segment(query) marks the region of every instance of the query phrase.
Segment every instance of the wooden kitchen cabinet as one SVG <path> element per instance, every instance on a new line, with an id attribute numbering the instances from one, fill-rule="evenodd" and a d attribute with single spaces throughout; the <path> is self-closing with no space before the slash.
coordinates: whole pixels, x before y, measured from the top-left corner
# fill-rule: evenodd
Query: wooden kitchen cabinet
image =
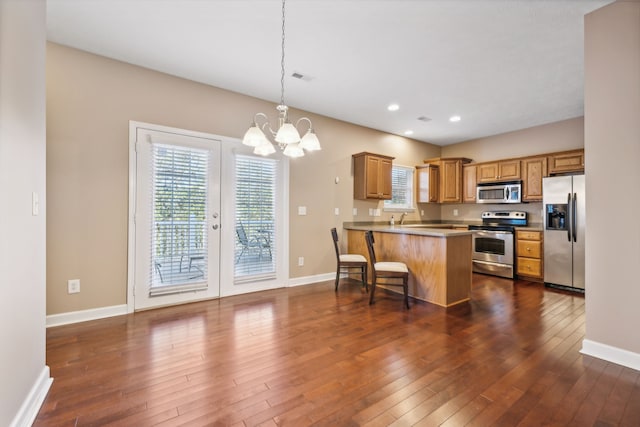
<path id="1" fill-rule="evenodd" d="M 477 183 L 477 164 L 464 164 L 463 167 L 463 203 L 476 203 Z"/>
<path id="2" fill-rule="evenodd" d="M 417 203 L 437 203 L 439 200 L 439 166 L 434 164 L 416 166 L 418 191 L 417 192 Z"/>
<path id="3" fill-rule="evenodd" d="M 472 160 L 465 158 L 435 158 L 433 159 L 424 160 L 424 164 L 433 164 L 439 166 L 439 196 L 438 201 L 441 203 L 462 203 L 462 166 Z"/>
<path id="4" fill-rule="evenodd" d="M 362 200 L 373 199 L 384 200 L 392 198 L 392 162 L 394 158 L 392 157 L 365 152 L 356 154 L 352 155 L 354 162 L 354 198 Z"/>
<path id="5" fill-rule="evenodd" d="M 547 176 L 547 157 L 541 156 L 522 159 L 522 172 L 523 178 L 522 201 L 532 202 L 533 201 L 542 201 L 543 194 L 542 185 L 542 179 Z"/>
<path id="6" fill-rule="evenodd" d="M 519 158 L 512 160 L 506 160 L 502 161 L 478 164 L 477 167 L 477 183 L 486 183 L 508 181 L 521 179 L 520 162 Z"/>
<path id="7" fill-rule="evenodd" d="M 549 174 L 553 174 L 573 172 L 580 172 L 584 171 L 584 149 L 576 150 L 551 154 L 548 158 L 548 164 Z"/>
<path id="8" fill-rule="evenodd" d="M 530 231 L 516 230 L 516 272 L 518 276 L 525 276 L 528 280 L 540 281 L 544 281 L 543 266 L 543 236 L 541 231 Z"/>

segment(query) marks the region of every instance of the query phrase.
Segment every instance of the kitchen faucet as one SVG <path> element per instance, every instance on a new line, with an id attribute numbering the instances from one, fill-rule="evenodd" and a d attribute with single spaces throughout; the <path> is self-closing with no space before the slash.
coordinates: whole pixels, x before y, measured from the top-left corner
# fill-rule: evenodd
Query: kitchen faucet
<path id="1" fill-rule="evenodd" d="M 403 224 L 404 219 L 407 214 L 407 212 L 403 212 L 401 215 L 400 221 L 400 225 L 404 225 Z"/>

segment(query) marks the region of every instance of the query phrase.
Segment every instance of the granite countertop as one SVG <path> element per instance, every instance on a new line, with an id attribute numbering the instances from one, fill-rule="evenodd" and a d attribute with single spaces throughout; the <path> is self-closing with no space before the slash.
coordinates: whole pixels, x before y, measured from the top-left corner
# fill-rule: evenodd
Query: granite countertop
<path id="1" fill-rule="evenodd" d="M 473 234 L 473 231 L 463 230 L 454 230 L 452 224 L 417 224 L 395 225 L 394 226 L 381 224 L 366 224 L 362 225 L 350 224 L 345 223 L 344 228 L 348 230 L 354 230 L 365 231 L 370 230 L 380 232 L 403 234 L 419 235 L 435 237 L 448 237 Z"/>
<path id="2" fill-rule="evenodd" d="M 401 233 L 407 234 L 426 235 L 442 237 L 453 235 L 468 234 L 473 233 L 473 231 L 459 230 L 453 230 L 454 227 L 462 227 L 472 225 L 482 225 L 481 221 L 447 221 L 435 222 L 417 223 L 409 223 L 402 225 L 391 225 L 379 222 L 346 222 L 342 225 L 344 229 L 359 230 L 365 231 L 370 230 L 382 232 Z M 532 223 L 527 226 L 517 226 L 515 230 L 532 231 L 543 231 L 543 224 L 539 223 Z"/>

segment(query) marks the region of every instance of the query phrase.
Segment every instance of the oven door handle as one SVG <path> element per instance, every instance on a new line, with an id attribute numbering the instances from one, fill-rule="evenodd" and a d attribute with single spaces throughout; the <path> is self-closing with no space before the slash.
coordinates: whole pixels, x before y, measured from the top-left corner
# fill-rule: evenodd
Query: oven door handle
<path id="1" fill-rule="evenodd" d="M 506 236 L 513 235 L 513 233 L 506 231 L 501 231 L 481 230 L 474 230 L 476 234 L 476 235 L 485 236 Z"/>

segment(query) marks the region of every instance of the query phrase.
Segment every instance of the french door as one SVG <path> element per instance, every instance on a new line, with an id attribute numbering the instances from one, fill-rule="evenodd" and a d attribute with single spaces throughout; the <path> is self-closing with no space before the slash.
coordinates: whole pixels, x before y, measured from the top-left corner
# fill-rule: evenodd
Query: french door
<path id="1" fill-rule="evenodd" d="M 212 298 L 220 296 L 220 159 L 221 141 L 199 133 L 132 124 L 130 132 L 135 132 L 135 181 L 134 199 L 129 202 L 135 204 L 133 233 L 130 237 L 130 250 L 132 254 L 134 267 L 130 274 L 133 284 L 132 294 L 135 310 L 150 308 Z"/>

